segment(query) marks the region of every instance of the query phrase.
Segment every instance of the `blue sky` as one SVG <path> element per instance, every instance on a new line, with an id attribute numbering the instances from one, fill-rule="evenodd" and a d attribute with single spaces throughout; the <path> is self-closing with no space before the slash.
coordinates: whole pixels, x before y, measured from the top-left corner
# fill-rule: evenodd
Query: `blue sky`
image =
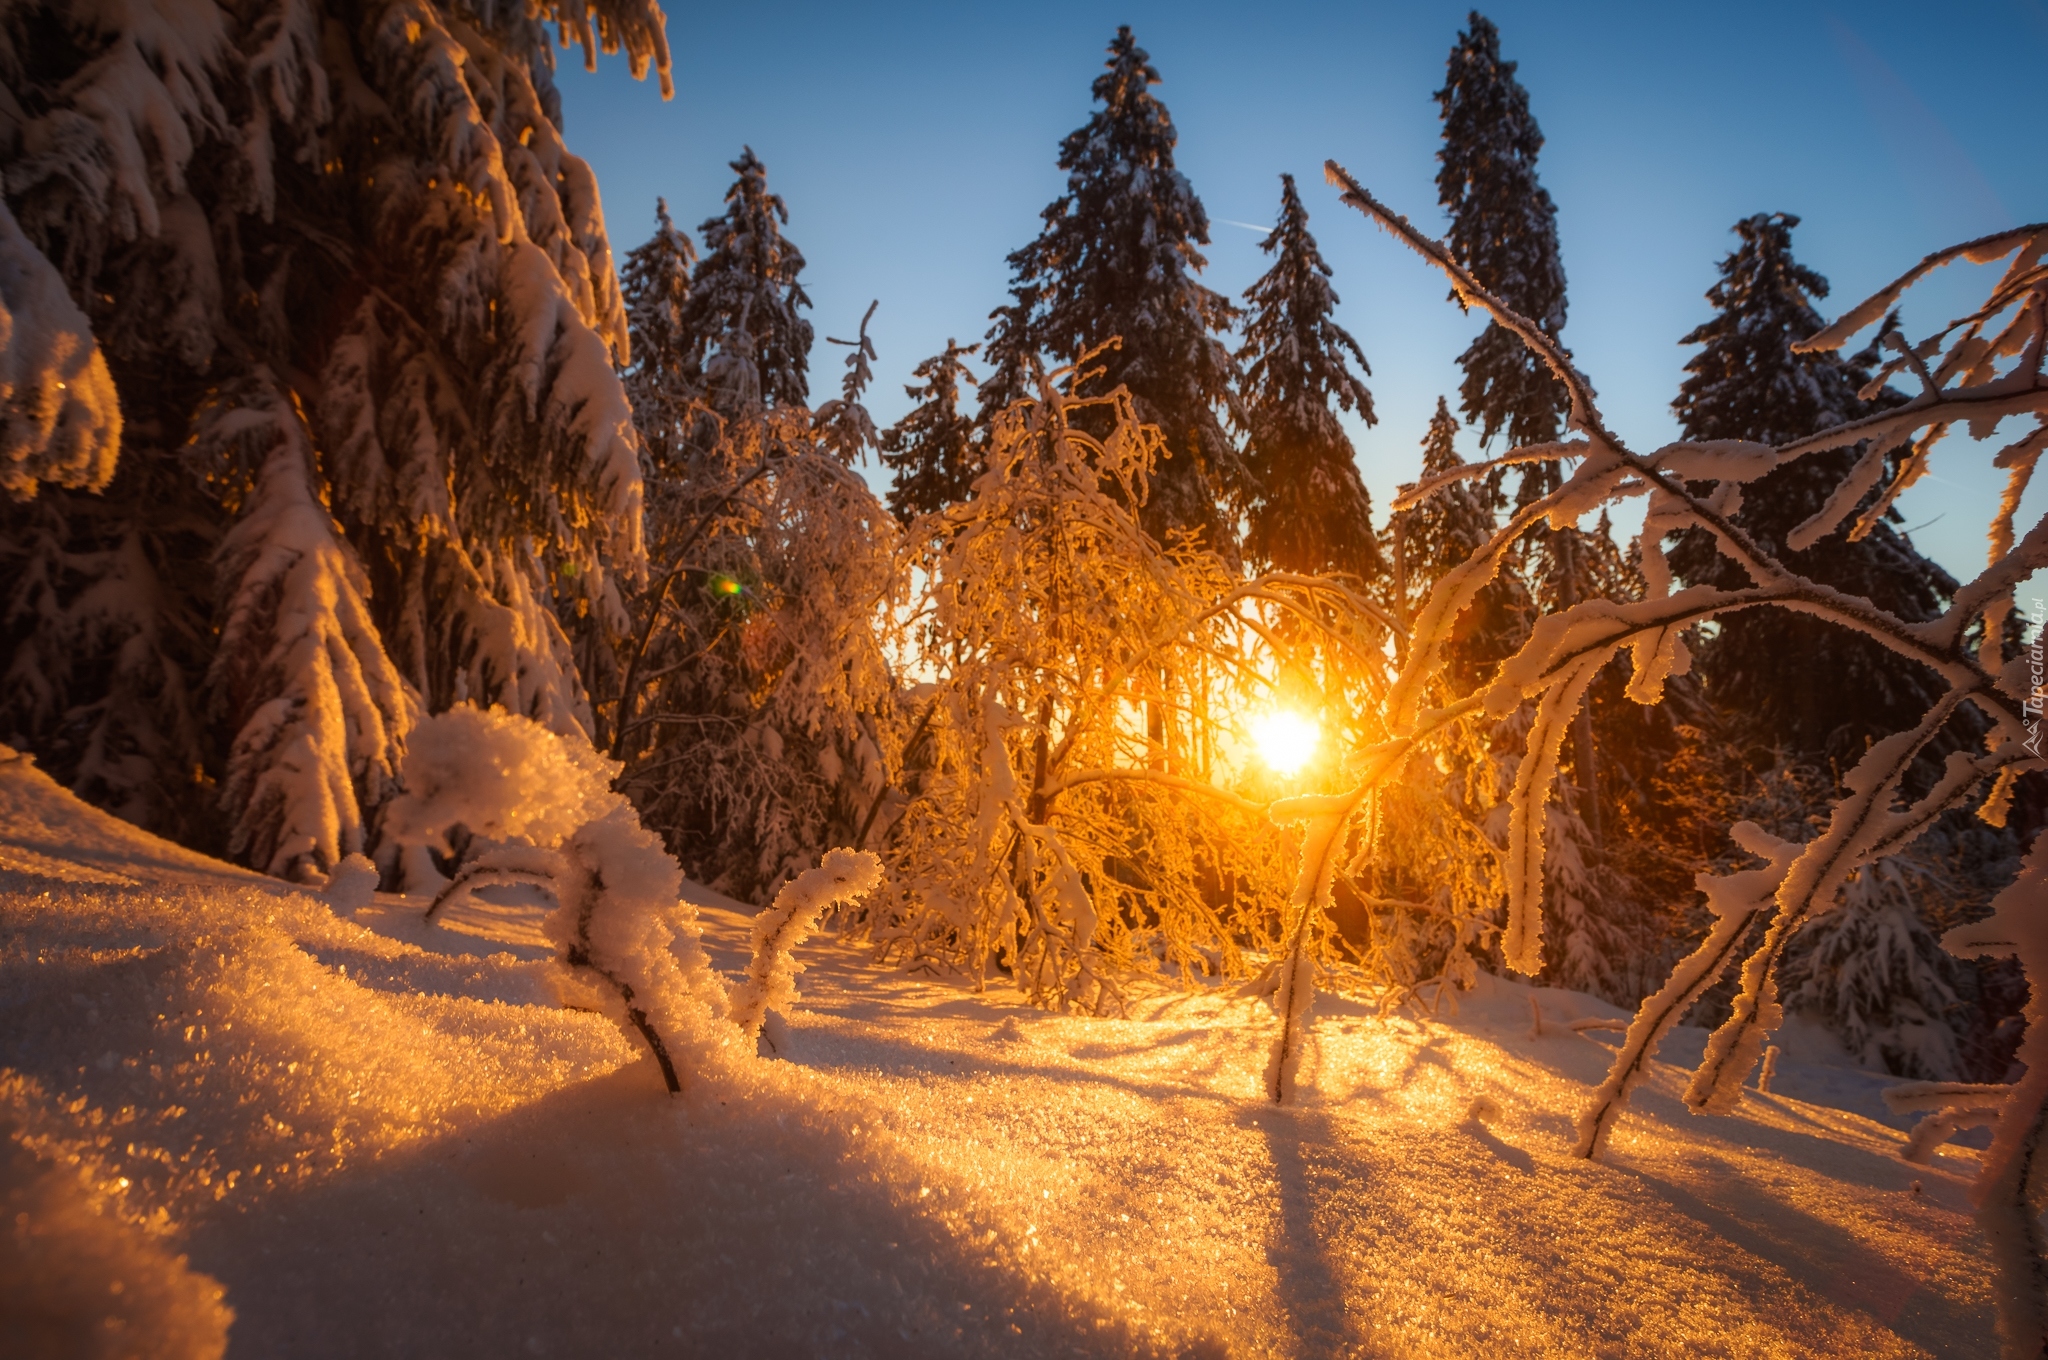
<path id="1" fill-rule="evenodd" d="M 1419 442 L 1439 392 L 1456 399 L 1456 358 L 1478 329 L 1416 258 L 1335 200 L 1320 167 L 1334 157 L 1384 200 L 1430 230 L 1443 229 L 1433 183 L 1440 132 L 1433 95 L 1467 4 L 1260 4 L 670 6 L 676 97 L 667 103 L 613 59 L 588 76 L 569 52 L 560 74 L 569 144 L 595 166 L 619 254 L 650 235 L 657 194 L 690 226 L 717 212 L 741 144 L 752 144 L 788 205 L 821 340 L 813 357 L 813 399 L 836 394 L 842 354 L 821 337 L 849 335 L 872 298 L 880 360 L 870 408 L 884 424 L 904 412 L 908 371 L 951 337 L 979 340 L 1008 280 L 1003 256 L 1035 235 L 1041 209 L 1062 191 L 1056 144 L 1091 113 L 1088 91 L 1116 25 L 1128 22 L 1152 57 L 1180 134 L 1177 158 L 1213 219 L 1207 284 L 1235 296 L 1265 269 L 1261 232 L 1277 211 L 1280 171 L 1296 174 L 1341 299 L 1340 318 L 1365 348 L 1380 423 L 1352 430 L 1377 511 L 1419 466 Z M 1538 168 L 1556 203 L 1571 306 L 1564 338 L 1599 390 L 1611 425 L 1640 450 L 1675 436 L 1669 405 L 1689 352 L 1675 342 L 1709 313 L 1703 297 L 1739 217 L 1766 210 L 1798 214 L 1797 255 L 1832 280 L 1831 315 L 1942 245 L 2048 215 L 2048 140 L 2038 136 L 2039 72 L 2048 52 L 2048 7 L 2038 0 L 1832 6 L 1786 1 L 1703 5 L 1520 3 L 1487 5 L 1547 139 Z M 1957 440 L 1902 505 L 1919 545 L 1956 571 L 1974 571 L 1999 482 L 1987 449 Z M 1939 324 L 1982 283 L 1967 266 L 1949 270 L 1908 309 L 1907 329 Z"/>

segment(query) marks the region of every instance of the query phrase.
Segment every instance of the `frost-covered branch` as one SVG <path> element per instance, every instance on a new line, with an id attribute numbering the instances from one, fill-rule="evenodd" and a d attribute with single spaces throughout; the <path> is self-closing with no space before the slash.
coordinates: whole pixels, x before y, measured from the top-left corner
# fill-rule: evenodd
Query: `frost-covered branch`
<path id="1" fill-rule="evenodd" d="M 731 995 L 730 1018 L 751 1039 L 757 1036 L 768 1011 L 790 1005 L 796 998 L 795 979 L 805 966 L 794 958 L 794 950 L 833 906 L 851 904 L 877 887 L 882 875 L 881 861 L 871 853 L 838 848 L 827 853 L 819 867 L 805 871 L 780 889 L 772 904 L 756 917 L 753 928 L 753 951 L 747 974 Z"/>
<path id="2" fill-rule="evenodd" d="M 1994 899 L 1992 913 L 1982 921 L 1950 930 L 1941 943 L 1959 956 L 2016 956 L 2027 974 L 2030 992 L 2024 1009 L 2025 1035 L 2016 1058 L 2026 1072 L 1998 1109 L 1996 1130 L 1973 1188 L 1979 1222 L 1990 1242 L 1998 1284 L 1999 1327 L 2007 1360 L 2048 1353 L 2048 1233 L 2044 1233 L 2040 1206 L 2048 1185 L 2048 834 L 2036 838 L 2015 881 Z"/>
<path id="3" fill-rule="evenodd" d="M 1294 1091 L 1312 1013 L 1314 989 L 1314 958 L 1308 946 L 1314 930 L 1330 904 L 1334 878 L 1347 827 L 1361 796 L 1355 793 L 1297 797 L 1276 802 L 1268 812 L 1275 824 L 1301 823 L 1304 828 L 1299 870 L 1290 899 L 1286 948 L 1279 961 L 1279 978 L 1272 1002 L 1281 1022 L 1265 1072 L 1266 1094 L 1277 1103 L 1284 1103 Z"/>
<path id="4" fill-rule="evenodd" d="M 1949 691 L 1916 729 L 1878 742 L 1845 778 L 1850 791 L 1826 833 L 1804 848 L 1752 839 L 1774 868 L 1702 883 L 1720 920 L 1704 944 L 1643 1007 L 1604 1089 L 1581 1125 L 1580 1154 L 1594 1154 L 1647 1055 L 1684 1010 L 1727 966 L 1750 925 L 1769 912 L 1772 928 L 1746 967 L 1734 1018 L 1717 1034 L 1689 1098 L 1698 1108 L 1721 1108 L 1733 1099 L 1777 1017 L 1773 977 L 1792 933 L 1832 901 L 1857 866 L 1904 847 L 1942 812 L 1967 798 L 1989 776 L 2008 789 L 2010 772 L 2040 764 L 2019 742 L 2026 731 L 2022 689 L 2010 664 L 1972 644 L 1967 625 L 1981 614 L 1995 631 L 2019 579 L 2048 561 L 2048 536 L 2039 524 L 2015 547 L 2009 522 L 2013 493 L 1993 534 L 1991 564 L 1934 624 L 1910 624 L 1866 601 L 1805 579 L 1765 552 L 1733 520 L 1743 486 L 1803 454 L 1871 439 L 1874 447 L 1913 431 L 1977 417 L 1980 431 L 2000 414 L 2048 412 L 2048 389 L 2040 382 L 2045 286 L 2037 261 L 2048 232 L 2010 232 L 1929 262 L 1961 255 L 1984 262 L 2021 252 L 1986 308 L 1959 325 L 1961 338 L 1941 354 L 1957 327 L 1912 350 L 1935 382 L 1921 396 L 1876 416 L 1779 449 L 1729 442 L 1675 444 L 1644 458 L 1629 451 L 1601 422 L 1590 386 L 1554 339 L 1486 293 L 1449 252 L 1387 209 L 1333 163 L 1327 169 L 1347 199 L 1448 275 L 1462 302 L 1481 307 L 1541 356 L 1572 395 L 1571 422 L 1588 440 L 1567 447 L 1585 459 L 1556 492 L 1524 509 L 1467 563 L 1444 576 L 1416 619 L 1415 644 L 1388 706 L 1394 731 L 1436 671 L 1448 626 L 1493 576 L 1509 542 L 1542 514 L 1556 528 L 1615 496 L 1647 490 L 1653 500 L 1642 543 L 1649 598 L 1629 604 L 1591 601 L 1542 621 L 1488 690 L 1488 708 L 1502 714 L 1527 698 L 1538 701 L 1527 755 L 1518 771 L 1510 830 L 1508 960 L 1520 969 L 1539 967 L 1536 906 L 1542 890 L 1542 810 L 1563 731 L 1591 678 L 1623 645 L 1637 654 L 1631 697 L 1650 703 L 1687 660 L 1679 632 L 1696 621 L 1769 603 L 1849 626 L 1941 676 Z M 1933 788 L 1903 809 L 1893 806 L 1907 771 L 1966 700 L 1994 720 L 1990 751 L 1953 757 Z M 1714 591 L 1700 586 L 1671 596 L 1660 540 L 1695 526 L 1752 578 L 1750 591 Z M 1874 487 L 1878 466 L 1866 455 L 1821 513 L 1798 529 L 1803 544 L 1835 531 Z M 1853 314 L 1867 325 L 1917 273 Z M 2012 445 L 2002 460 L 2030 471 L 2036 440 Z M 2016 316 L 1994 340 L 1979 334 L 2005 308 Z M 1846 321 L 1811 343 L 1839 345 L 1854 328 Z M 1999 354 L 2017 360 L 2002 374 L 1990 362 Z M 1538 447 L 1531 456 L 1556 457 L 1566 449 Z"/>

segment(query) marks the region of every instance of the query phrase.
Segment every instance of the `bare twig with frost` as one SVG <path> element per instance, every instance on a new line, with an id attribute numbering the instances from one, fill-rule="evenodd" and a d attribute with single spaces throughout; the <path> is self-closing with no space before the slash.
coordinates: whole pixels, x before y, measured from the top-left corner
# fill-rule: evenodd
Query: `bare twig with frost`
<path id="1" fill-rule="evenodd" d="M 1781 1051 L 1778 1046 L 1773 1045 L 1766 1048 L 1759 1071 L 1756 1086 L 1758 1093 L 1767 1095 L 1771 1093 L 1771 1086 L 1775 1079 L 1777 1066 Z"/>
<path id="2" fill-rule="evenodd" d="M 1901 1159 L 1918 1164 L 1929 1164 L 1935 1151 L 1957 1133 L 1969 1128 L 1997 1126 L 2000 1110 L 2012 1096 L 2012 1088 L 2003 1084 L 1982 1084 L 1955 1082 L 1908 1082 L 1889 1088 L 1882 1093 L 1886 1106 L 1895 1113 L 1923 1113 L 1925 1117 L 1915 1125 L 1900 1153 Z"/>

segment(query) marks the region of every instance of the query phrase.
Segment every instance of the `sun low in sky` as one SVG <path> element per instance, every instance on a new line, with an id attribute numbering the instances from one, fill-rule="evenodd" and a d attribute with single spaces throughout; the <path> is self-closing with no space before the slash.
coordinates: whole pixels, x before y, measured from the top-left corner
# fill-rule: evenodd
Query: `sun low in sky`
<path id="1" fill-rule="evenodd" d="M 1314 719 L 1287 709 L 1273 709 L 1254 719 L 1251 730 L 1254 745 L 1265 764 L 1281 776 L 1291 776 L 1300 771 L 1314 756 L 1320 735 L 1320 726 Z"/>

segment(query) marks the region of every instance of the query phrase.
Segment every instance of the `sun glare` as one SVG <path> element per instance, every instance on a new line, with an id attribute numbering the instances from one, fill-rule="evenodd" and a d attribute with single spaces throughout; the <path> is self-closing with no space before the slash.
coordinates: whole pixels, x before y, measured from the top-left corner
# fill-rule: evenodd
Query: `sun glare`
<path id="1" fill-rule="evenodd" d="M 1297 713 L 1285 710 L 1273 710 L 1255 720 L 1252 727 L 1252 737 L 1261 757 L 1268 766 L 1281 775 L 1293 775 L 1312 758 L 1320 735 L 1318 723 Z"/>

